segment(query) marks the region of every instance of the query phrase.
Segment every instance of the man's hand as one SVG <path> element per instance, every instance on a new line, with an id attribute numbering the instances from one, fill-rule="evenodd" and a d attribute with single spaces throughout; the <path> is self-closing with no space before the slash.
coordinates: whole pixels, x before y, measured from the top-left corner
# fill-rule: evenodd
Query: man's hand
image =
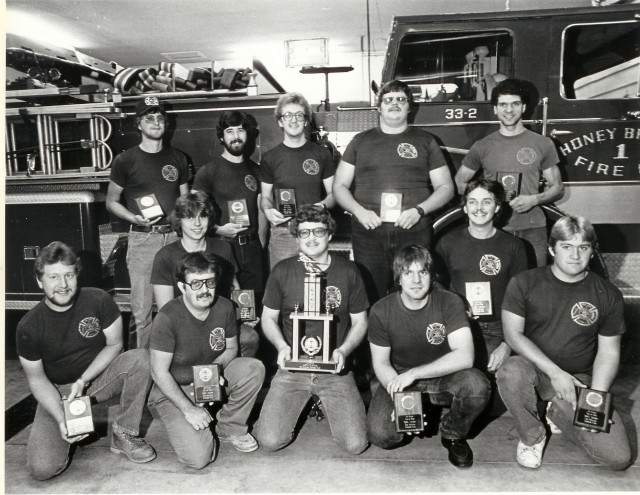
<path id="1" fill-rule="evenodd" d="M 346 356 L 345 356 L 344 352 L 339 349 L 335 349 L 332 354 L 332 360 L 337 363 L 336 370 L 331 373 L 337 374 L 341 372 L 344 368 Z"/>
<path id="2" fill-rule="evenodd" d="M 148 227 L 153 225 L 160 221 L 162 217 L 159 217 L 153 220 L 149 220 L 145 218 L 140 215 L 135 215 L 134 217 L 135 221 L 131 223 L 135 223 L 136 225 Z"/>
<path id="3" fill-rule="evenodd" d="M 60 422 L 62 423 L 59 423 L 59 427 L 62 439 L 67 442 L 71 444 L 75 443 L 86 438 L 88 435 L 88 433 L 72 437 L 68 437 L 68 432 L 66 426 L 64 422 Z"/>
<path id="4" fill-rule="evenodd" d="M 291 219 L 288 217 L 284 217 L 281 212 L 274 208 L 270 208 L 265 211 L 265 216 L 269 222 L 272 226 L 276 226 L 286 222 Z"/>
<path id="5" fill-rule="evenodd" d="M 410 371 L 406 372 L 398 375 L 388 382 L 386 389 L 389 395 L 393 397 L 393 393 L 401 391 L 412 384 L 415 380 Z"/>
<path id="6" fill-rule="evenodd" d="M 517 213 L 524 213 L 530 210 L 538 204 L 536 197 L 533 195 L 520 195 L 515 198 L 509 202 L 510 207 Z"/>
<path id="7" fill-rule="evenodd" d="M 291 358 L 291 347 L 287 345 L 282 348 L 278 351 L 277 359 L 277 363 L 279 368 L 282 369 L 284 368 L 284 361 L 286 360 L 290 360 Z"/>
<path id="8" fill-rule="evenodd" d="M 184 412 L 184 416 L 187 422 L 196 430 L 203 430 L 207 428 L 209 424 L 212 420 L 212 418 L 207 409 L 202 406 L 190 405 L 186 412 Z"/>
<path id="9" fill-rule="evenodd" d="M 234 223 L 228 223 L 222 226 L 221 226 L 216 229 L 216 234 L 221 235 L 227 238 L 231 239 L 235 237 L 239 233 L 245 231 L 249 227 L 244 227 L 240 224 Z"/>
<path id="10" fill-rule="evenodd" d="M 255 318 L 257 319 L 244 321 L 241 323 L 244 324 L 252 328 L 255 328 L 260 321 L 260 318 L 258 317 Z"/>
<path id="11" fill-rule="evenodd" d="M 575 390 L 575 386 L 584 388 L 586 386 L 576 378 L 570 374 L 561 370 L 554 375 L 550 375 L 552 385 L 556 393 L 556 398 L 569 402 L 574 410 L 576 409 L 577 399 Z"/>
<path id="12" fill-rule="evenodd" d="M 86 387 L 86 383 L 80 378 L 73 383 L 70 391 L 67 398 L 69 402 L 75 399 L 75 398 L 84 394 L 84 388 Z"/>
<path id="13" fill-rule="evenodd" d="M 398 219 L 394 225 L 401 228 L 405 229 L 409 229 L 419 222 L 421 217 L 416 208 L 412 208 L 402 211 Z"/>
<path id="14" fill-rule="evenodd" d="M 374 211 L 368 210 L 363 210 L 363 212 L 355 215 L 360 224 L 368 230 L 372 230 L 382 225 L 382 222 L 380 218 Z"/>
<path id="15" fill-rule="evenodd" d="M 488 361 L 487 370 L 494 373 L 498 370 L 503 363 L 505 359 L 511 355 L 511 350 L 509 346 L 503 341 L 492 353 Z"/>

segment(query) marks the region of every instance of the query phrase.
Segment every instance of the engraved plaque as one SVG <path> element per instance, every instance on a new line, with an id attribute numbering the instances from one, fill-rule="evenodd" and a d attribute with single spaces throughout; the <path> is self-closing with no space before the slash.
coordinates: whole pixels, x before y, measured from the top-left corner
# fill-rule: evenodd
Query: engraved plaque
<path id="1" fill-rule="evenodd" d="M 578 388 L 577 404 L 574 417 L 574 425 L 601 432 L 609 433 L 610 425 L 609 420 L 611 416 L 611 403 L 612 397 L 610 393 L 587 388 Z"/>
<path id="2" fill-rule="evenodd" d="M 252 321 L 256 319 L 255 310 L 255 297 L 254 290 L 233 290 L 231 296 L 232 300 L 237 303 L 238 307 L 236 308 L 237 318 L 243 321 Z"/>
<path id="3" fill-rule="evenodd" d="M 394 393 L 394 405 L 396 429 L 397 432 L 414 432 L 423 431 L 425 427 L 422 404 L 422 393 L 419 391 L 403 391 Z"/>
<path id="4" fill-rule="evenodd" d="M 250 222 L 247 204 L 245 199 L 236 200 L 228 201 L 228 205 L 229 219 L 230 223 L 233 223 L 241 225 L 244 227 L 250 226 Z"/>
<path id="5" fill-rule="evenodd" d="M 67 429 L 67 436 L 72 437 L 93 432 L 94 428 L 93 420 L 90 401 L 90 397 L 86 396 L 75 397 L 70 403 L 67 399 L 62 401 L 64 409 L 65 424 Z M 44 448 L 46 446 L 40 446 Z"/>
<path id="6" fill-rule="evenodd" d="M 220 378 L 222 371 L 222 367 L 220 363 L 214 363 L 206 365 L 200 365 L 192 366 L 193 372 L 193 376 L 194 398 L 196 403 L 206 403 L 220 401 L 222 400 L 222 388 L 220 384 Z"/>
<path id="7" fill-rule="evenodd" d="M 286 217 L 290 217 L 294 216 L 297 212 L 295 193 L 295 189 L 289 188 L 287 189 L 276 189 L 275 192 L 276 206 L 278 210 L 282 215 Z"/>
<path id="8" fill-rule="evenodd" d="M 384 222 L 388 222 L 395 223 L 398 219 L 402 210 L 402 193 L 381 193 L 381 198 L 380 219 Z"/>
<path id="9" fill-rule="evenodd" d="M 520 194 L 521 177 L 521 173 L 515 172 L 497 172 L 497 181 L 503 185 L 504 191 L 504 195 L 503 200 L 507 202 L 511 201 Z"/>
<path id="10" fill-rule="evenodd" d="M 135 199 L 137 205 L 140 211 L 142 216 L 146 219 L 151 220 L 164 216 L 164 213 L 154 193 L 147 195 L 140 198 Z"/>
<path id="11" fill-rule="evenodd" d="M 467 301 L 468 301 L 473 315 L 476 316 L 493 315 L 490 282 L 485 281 L 483 282 L 469 282 L 465 283 L 465 293 Z"/>

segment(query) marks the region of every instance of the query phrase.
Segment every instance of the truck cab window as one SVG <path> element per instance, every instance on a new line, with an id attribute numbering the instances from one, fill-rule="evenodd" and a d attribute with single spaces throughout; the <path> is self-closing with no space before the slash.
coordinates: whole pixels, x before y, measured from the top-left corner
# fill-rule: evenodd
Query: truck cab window
<path id="1" fill-rule="evenodd" d="M 637 98 L 640 94 L 640 22 L 625 22 L 594 24 L 576 24 L 565 29 L 562 50 L 562 96 L 568 99 L 586 100 L 591 99 L 604 99 Z"/>
<path id="2" fill-rule="evenodd" d="M 507 30 L 493 31 L 454 33 L 431 32 L 413 33 L 405 36 L 400 45 L 394 74 L 394 78 L 407 82 L 413 89 L 415 102 L 422 102 L 486 101 L 490 99 L 491 89 L 500 81 L 512 76 L 513 37 Z"/>

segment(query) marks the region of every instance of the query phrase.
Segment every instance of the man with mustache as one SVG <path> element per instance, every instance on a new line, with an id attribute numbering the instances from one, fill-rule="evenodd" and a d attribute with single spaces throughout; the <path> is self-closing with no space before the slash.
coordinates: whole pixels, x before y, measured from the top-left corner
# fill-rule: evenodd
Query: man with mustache
<path id="1" fill-rule="evenodd" d="M 141 348 L 123 353 L 122 320 L 118 308 L 109 295 L 99 288 L 78 288 L 78 274 L 81 268 L 80 260 L 69 246 L 56 241 L 43 248 L 33 264 L 38 284 L 44 291 L 45 298 L 22 318 L 17 329 L 17 351 L 28 381 L 29 387 L 38 404 L 27 446 L 27 467 L 30 475 L 37 480 L 47 480 L 62 473 L 70 463 L 72 447 L 88 435 L 68 436 L 62 401 L 65 396 L 70 403 L 77 397 L 86 395 L 100 403 L 120 394 L 120 409 L 112 425 L 111 452 L 125 454 L 132 462 L 143 463 L 153 460 L 156 456 L 154 449 L 138 436 L 144 407 L 151 384 L 148 352 Z"/>
<path id="2" fill-rule="evenodd" d="M 202 469 L 214 460 L 216 440 L 210 426 L 214 418 L 209 408 L 195 403 L 193 395 L 193 377 L 192 366 L 219 363 L 223 368 L 225 399 L 216 416 L 215 433 L 220 442 L 230 443 L 240 452 L 252 452 L 259 446 L 248 430 L 247 421 L 263 382 L 265 374 L 263 363 L 253 358 L 238 356 L 237 324 L 235 308 L 229 300 L 217 294 L 216 290 L 220 274 L 217 260 L 209 254 L 195 251 L 183 257 L 177 266 L 178 285 L 182 295 L 165 304 L 154 320 L 150 348 L 152 376 L 155 382 L 149 397 L 149 405 L 155 417 L 160 418 L 164 424 L 171 444 L 181 462 L 194 469 Z"/>
<path id="3" fill-rule="evenodd" d="M 352 241 L 355 261 L 363 267 L 370 301 L 374 302 L 385 296 L 394 283 L 391 268 L 394 253 L 402 247 L 412 244 L 430 245 L 432 237 L 432 214 L 447 203 L 453 196 L 454 190 L 450 172 L 439 146 L 432 135 L 420 129 L 410 127 L 408 122 L 409 114 L 413 105 L 413 96 L 408 84 L 395 79 L 387 83 L 381 88 L 378 97 L 379 127 L 365 131 L 355 136 L 347 147 L 337 170 L 333 188 L 334 196 L 339 205 L 352 214 Z M 382 222 L 381 214 L 383 193 L 402 193 L 401 202 L 396 199 L 394 205 L 401 205 L 401 212 L 395 221 Z M 385 194 L 384 198 L 394 198 Z"/>
<path id="4" fill-rule="evenodd" d="M 217 237 L 229 242 L 239 266 L 237 277 L 240 287 L 253 290 L 256 294 L 256 301 L 260 301 L 264 286 L 263 250 L 259 234 L 265 221 L 259 206 L 260 197 L 258 187 L 258 165 L 249 158 L 250 152 L 255 146 L 255 140 L 258 131 L 253 116 L 236 110 L 224 112 L 220 117 L 217 127 L 217 136 L 224 147 L 222 154 L 199 169 L 195 177 L 192 189 L 203 192 L 208 195 L 215 207 L 218 224 L 212 226 Z M 246 204 L 249 226 L 231 221 L 230 215 L 238 212 L 229 212 L 229 204 L 236 209 L 242 200 Z"/>

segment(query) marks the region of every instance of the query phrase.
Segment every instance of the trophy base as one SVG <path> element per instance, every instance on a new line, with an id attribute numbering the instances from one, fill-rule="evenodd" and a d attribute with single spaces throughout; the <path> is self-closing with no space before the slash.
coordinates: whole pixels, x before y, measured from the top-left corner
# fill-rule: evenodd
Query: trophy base
<path id="1" fill-rule="evenodd" d="M 325 362 L 321 360 L 311 358 L 309 359 L 285 360 L 284 363 L 283 369 L 287 370 L 298 371 L 317 372 L 334 373 L 337 369 L 338 363 L 332 362 Z"/>

